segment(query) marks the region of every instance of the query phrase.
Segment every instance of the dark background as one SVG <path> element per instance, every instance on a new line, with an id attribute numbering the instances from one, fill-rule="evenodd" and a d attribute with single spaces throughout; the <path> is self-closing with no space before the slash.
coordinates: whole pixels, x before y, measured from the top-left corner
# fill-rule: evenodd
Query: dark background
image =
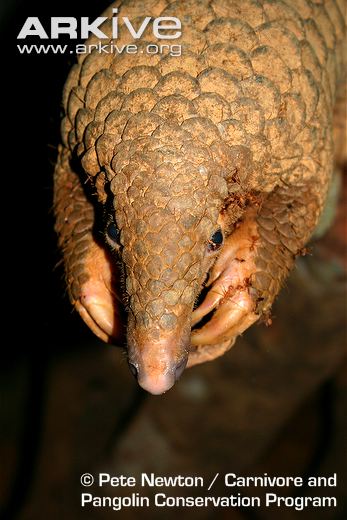
<path id="1" fill-rule="evenodd" d="M 345 233 L 343 211 L 346 199 L 341 194 L 339 214 L 332 229 L 323 239 L 311 245 L 313 254 L 301 260 L 275 306 L 272 327 L 257 325 L 239 339 L 235 348 L 220 360 L 187 371 L 177 387 L 161 398 L 149 396 L 137 388 L 127 369 L 124 355 L 118 350 L 99 343 L 71 310 L 64 288 L 53 226 L 52 203 L 52 175 L 59 136 L 60 105 L 62 88 L 73 59 L 70 55 L 20 55 L 16 50 L 16 37 L 27 16 L 38 16 L 46 28 L 51 16 L 98 16 L 109 2 L 59 0 L 59 4 L 14 1 L 1 3 L 1 101 L 2 143 L 1 158 L 3 225 L 2 255 L 3 263 L 3 325 L 0 372 L 0 505 L 3 519 L 107 518 L 116 513 L 106 510 L 82 510 L 79 505 L 80 487 L 79 477 L 84 471 L 138 474 L 142 471 L 154 471 L 159 474 L 185 474 L 213 476 L 215 472 L 235 471 L 241 474 L 324 475 L 338 474 L 338 489 L 316 490 L 314 494 L 338 495 L 338 510 L 309 510 L 303 513 L 282 508 L 281 518 L 347 519 L 346 498 L 346 372 L 345 353 L 346 337 L 344 275 Z M 278 518 L 279 510 L 236 509 L 230 512 L 206 510 L 179 511 L 180 516 L 244 518 L 267 519 Z M 147 518 L 170 516 L 178 512 L 140 512 Z M 122 517 L 136 518 L 139 510 L 122 512 Z M 214 494 L 230 494 L 221 485 Z M 192 490 L 170 492 L 194 494 Z M 109 489 L 105 493 L 120 493 Z"/>
<path id="2" fill-rule="evenodd" d="M 14 330 L 23 334 L 33 327 L 44 336 L 53 329 L 55 338 L 65 331 L 65 327 L 74 327 L 73 320 L 66 316 L 66 304 L 58 274 L 51 272 L 59 259 L 53 227 L 52 202 L 52 175 L 60 136 L 59 132 L 62 89 L 69 70 L 75 59 L 73 55 L 38 55 L 34 53 L 21 55 L 16 48 L 17 43 L 47 43 L 35 37 L 17 41 L 16 37 L 28 16 L 38 16 L 48 34 L 51 16 L 85 16 L 97 17 L 108 2 L 69 1 L 61 0 L 57 6 L 33 0 L 33 2 L 2 2 L 0 7 L 3 65 L 1 86 L 2 96 L 3 134 L 6 144 L 3 149 L 3 173 L 8 172 L 3 188 L 3 204 L 7 217 L 4 221 L 11 244 L 17 251 L 10 261 L 10 268 L 15 267 L 16 277 L 10 281 L 18 284 L 15 292 L 11 290 L 14 300 L 11 304 L 11 317 L 15 319 Z M 48 43 L 70 43 L 63 37 L 57 41 L 49 41 Z M 25 307 L 25 313 L 13 311 Z M 10 212 L 6 206 L 11 201 Z M 10 358 L 12 352 L 6 351 Z"/>

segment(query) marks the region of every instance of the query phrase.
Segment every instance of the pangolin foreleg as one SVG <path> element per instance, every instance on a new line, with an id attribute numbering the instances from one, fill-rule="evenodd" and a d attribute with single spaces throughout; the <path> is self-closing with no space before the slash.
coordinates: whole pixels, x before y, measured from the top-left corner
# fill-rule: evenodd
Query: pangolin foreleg
<path id="1" fill-rule="evenodd" d="M 79 176 L 72 169 L 69 155 L 65 149 L 60 147 L 54 178 L 55 186 L 54 200 L 55 212 L 57 216 L 55 227 L 59 237 L 59 245 L 63 252 L 65 268 L 65 276 L 70 300 L 85 322 L 100 339 L 107 342 L 121 337 L 123 329 L 116 291 L 117 284 L 114 279 L 117 275 L 116 267 L 110 259 L 109 254 L 105 247 L 100 244 L 94 234 L 95 218 L 95 207 L 88 199 Z"/>

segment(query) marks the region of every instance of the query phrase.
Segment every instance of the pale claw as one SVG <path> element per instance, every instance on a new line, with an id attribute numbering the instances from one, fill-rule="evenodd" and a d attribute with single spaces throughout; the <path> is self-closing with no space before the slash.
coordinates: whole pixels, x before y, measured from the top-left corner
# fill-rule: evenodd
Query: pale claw
<path id="1" fill-rule="evenodd" d="M 228 289 L 228 286 L 223 284 L 218 287 L 217 286 L 210 290 L 201 304 L 197 309 L 193 311 L 192 316 L 192 326 L 199 322 L 202 318 L 214 309 L 225 295 Z"/>
<path id="2" fill-rule="evenodd" d="M 192 314 L 192 326 L 199 322 L 203 317 L 217 307 L 223 298 L 230 292 L 230 288 L 236 288 L 244 286 L 245 280 L 247 274 L 244 263 L 248 260 L 249 252 L 249 245 L 242 248 L 236 248 L 233 237 L 228 237 L 223 251 L 221 255 L 217 260 L 211 271 L 207 286 L 213 285 L 203 301 L 199 306 Z M 230 247 L 228 242 L 231 242 Z"/>
<path id="3" fill-rule="evenodd" d="M 230 299 L 228 298 L 224 301 L 207 324 L 200 329 L 192 331 L 191 340 L 192 345 L 216 344 L 230 340 L 243 332 L 260 317 L 254 313 L 254 302 L 249 294 L 247 288 L 236 292 Z"/>
<path id="4" fill-rule="evenodd" d="M 187 367 L 191 367 L 195 365 L 211 361 L 221 356 L 231 349 L 235 342 L 236 338 L 232 339 L 217 345 L 206 345 L 200 346 L 191 350 L 189 356 L 188 360 Z"/>
<path id="5" fill-rule="evenodd" d="M 95 315 L 94 312 L 90 312 L 87 308 L 78 301 L 75 303 L 75 307 L 78 312 L 83 320 L 91 330 L 98 338 L 107 343 L 110 341 L 110 333 L 106 333 L 105 330 L 112 331 L 113 325 L 114 324 L 108 323 L 106 328 L 103 321 L 101 326 L 100 320 L 94 319 Z"/>
<path id="6" fill-rule="evenodd" d="M 119 299 L 113 288 L 113 277 L 112 264 L 108 257 L 108 253 L 94 241 L 91 245 L 85 259 L 85 274 L 87 274 L 87 280 L 80 286 L 80 299 L 74 302 L 76 309 L 84 321 L 94 333 L 97 337 L 106 342 L 112 342 L 120 337 L 122 328 L 121 325 L 121 318 L 119 312 Z"/>

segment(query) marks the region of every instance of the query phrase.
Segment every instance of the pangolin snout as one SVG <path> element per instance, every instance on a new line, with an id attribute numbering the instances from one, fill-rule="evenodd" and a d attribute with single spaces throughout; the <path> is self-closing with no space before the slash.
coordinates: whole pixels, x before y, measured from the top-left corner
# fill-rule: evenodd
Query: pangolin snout
<path id="1" fill-rule="evenodd" d="M 154 394 L 160 394 L 171 388 L 184 369 L 190 348 L 191 324 L 192 312 L 204 278 L 212 262 L 209 247 L 211 238 L 219 228 L 218 220 L 223 199 L 215 194 L 215 183 L 201 178 L 200 173 L 195 171 L 183 156 L 175 167 L 166 162 L 168 150 L 164 152 L 157 151 L 148 164 L 163 164 L 152 173 L 134 161 L 123 173 L 115 176 L 111 183 L 110 189 L 114 196 L 114 220 L 119 230 L 119 256 L 124 268 L 124 278 L 123 289 L 128 312 L 127 333 L 127 345 L 129 360 L 136 372 L 139 385 Z"/>
<path id="2" fill-rule="evenodd" d="M 140 386 L 145 390 L 154 395 L 159 395 L 164 393 L 170 389 L 180 377 L 186 366 L 189 355 L 185 355 L 182 359 L 177 362 L 172 362 L 168 364 L 165 371 L 161 372 L 154 372 L 148 367 L 141 363 L 133 363 L 129 361 L 130 370 L 137 379 Z"/>
<path id="3" fill-rule="evenodd" d="M 128 335 L 128 362 L 130 370 L 137 379 L 139 385 L 144 389 L 152 394 L 157 395 L 164 393 L 172 387 L 182 374 L 187 364 L 189 351 L 190 339 L 190 331 L 182 334 L 176 331 L 176 334 L 155 337 L 155 334 L 138 334 Z"/>

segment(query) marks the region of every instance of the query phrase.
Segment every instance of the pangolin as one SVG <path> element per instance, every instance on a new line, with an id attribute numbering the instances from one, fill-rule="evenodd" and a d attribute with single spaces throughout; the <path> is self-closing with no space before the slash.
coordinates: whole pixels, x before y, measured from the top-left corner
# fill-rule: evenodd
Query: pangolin
<path id="1" fill-rule="evenodd" d="M 326 198 L 333 169 L 333 106 L 343 69 L 344 0 L 117 0 L 104 14 L 108 19 L 99 27 L 108 37 L 109 52 L 96 47 L 100 40 L 94 34 L 87 42 L 91 52 L 79 54 L 66 82 L 63 94 L 62 140 L 54 175 L 54 202 L 57 232 L 65 263 L 66 280 L 71 302 L 94 333 L 105 342 L 118 344 L 125 340 L 129 365 L 141 386 L 153 394 L 160 394 L 170 389 L 186 367 L 219 357 L 233 345 L 235 338 L 261 317 L 267 317 L 275 297 L 316 226 Z M 137 32 L 146 17 L 177 17 L 181 23 L 181 35 L 176 39 L 177 28 L 167 29 L 166 39 L 157 40 L 148 21 L 141 37 L 136 39 L 123 21 L 126 16 Z M 118 38 L 110 32 L 115 11 L 118 17 Z M 124 50 L 131 44 L 134 52 Z"/>

